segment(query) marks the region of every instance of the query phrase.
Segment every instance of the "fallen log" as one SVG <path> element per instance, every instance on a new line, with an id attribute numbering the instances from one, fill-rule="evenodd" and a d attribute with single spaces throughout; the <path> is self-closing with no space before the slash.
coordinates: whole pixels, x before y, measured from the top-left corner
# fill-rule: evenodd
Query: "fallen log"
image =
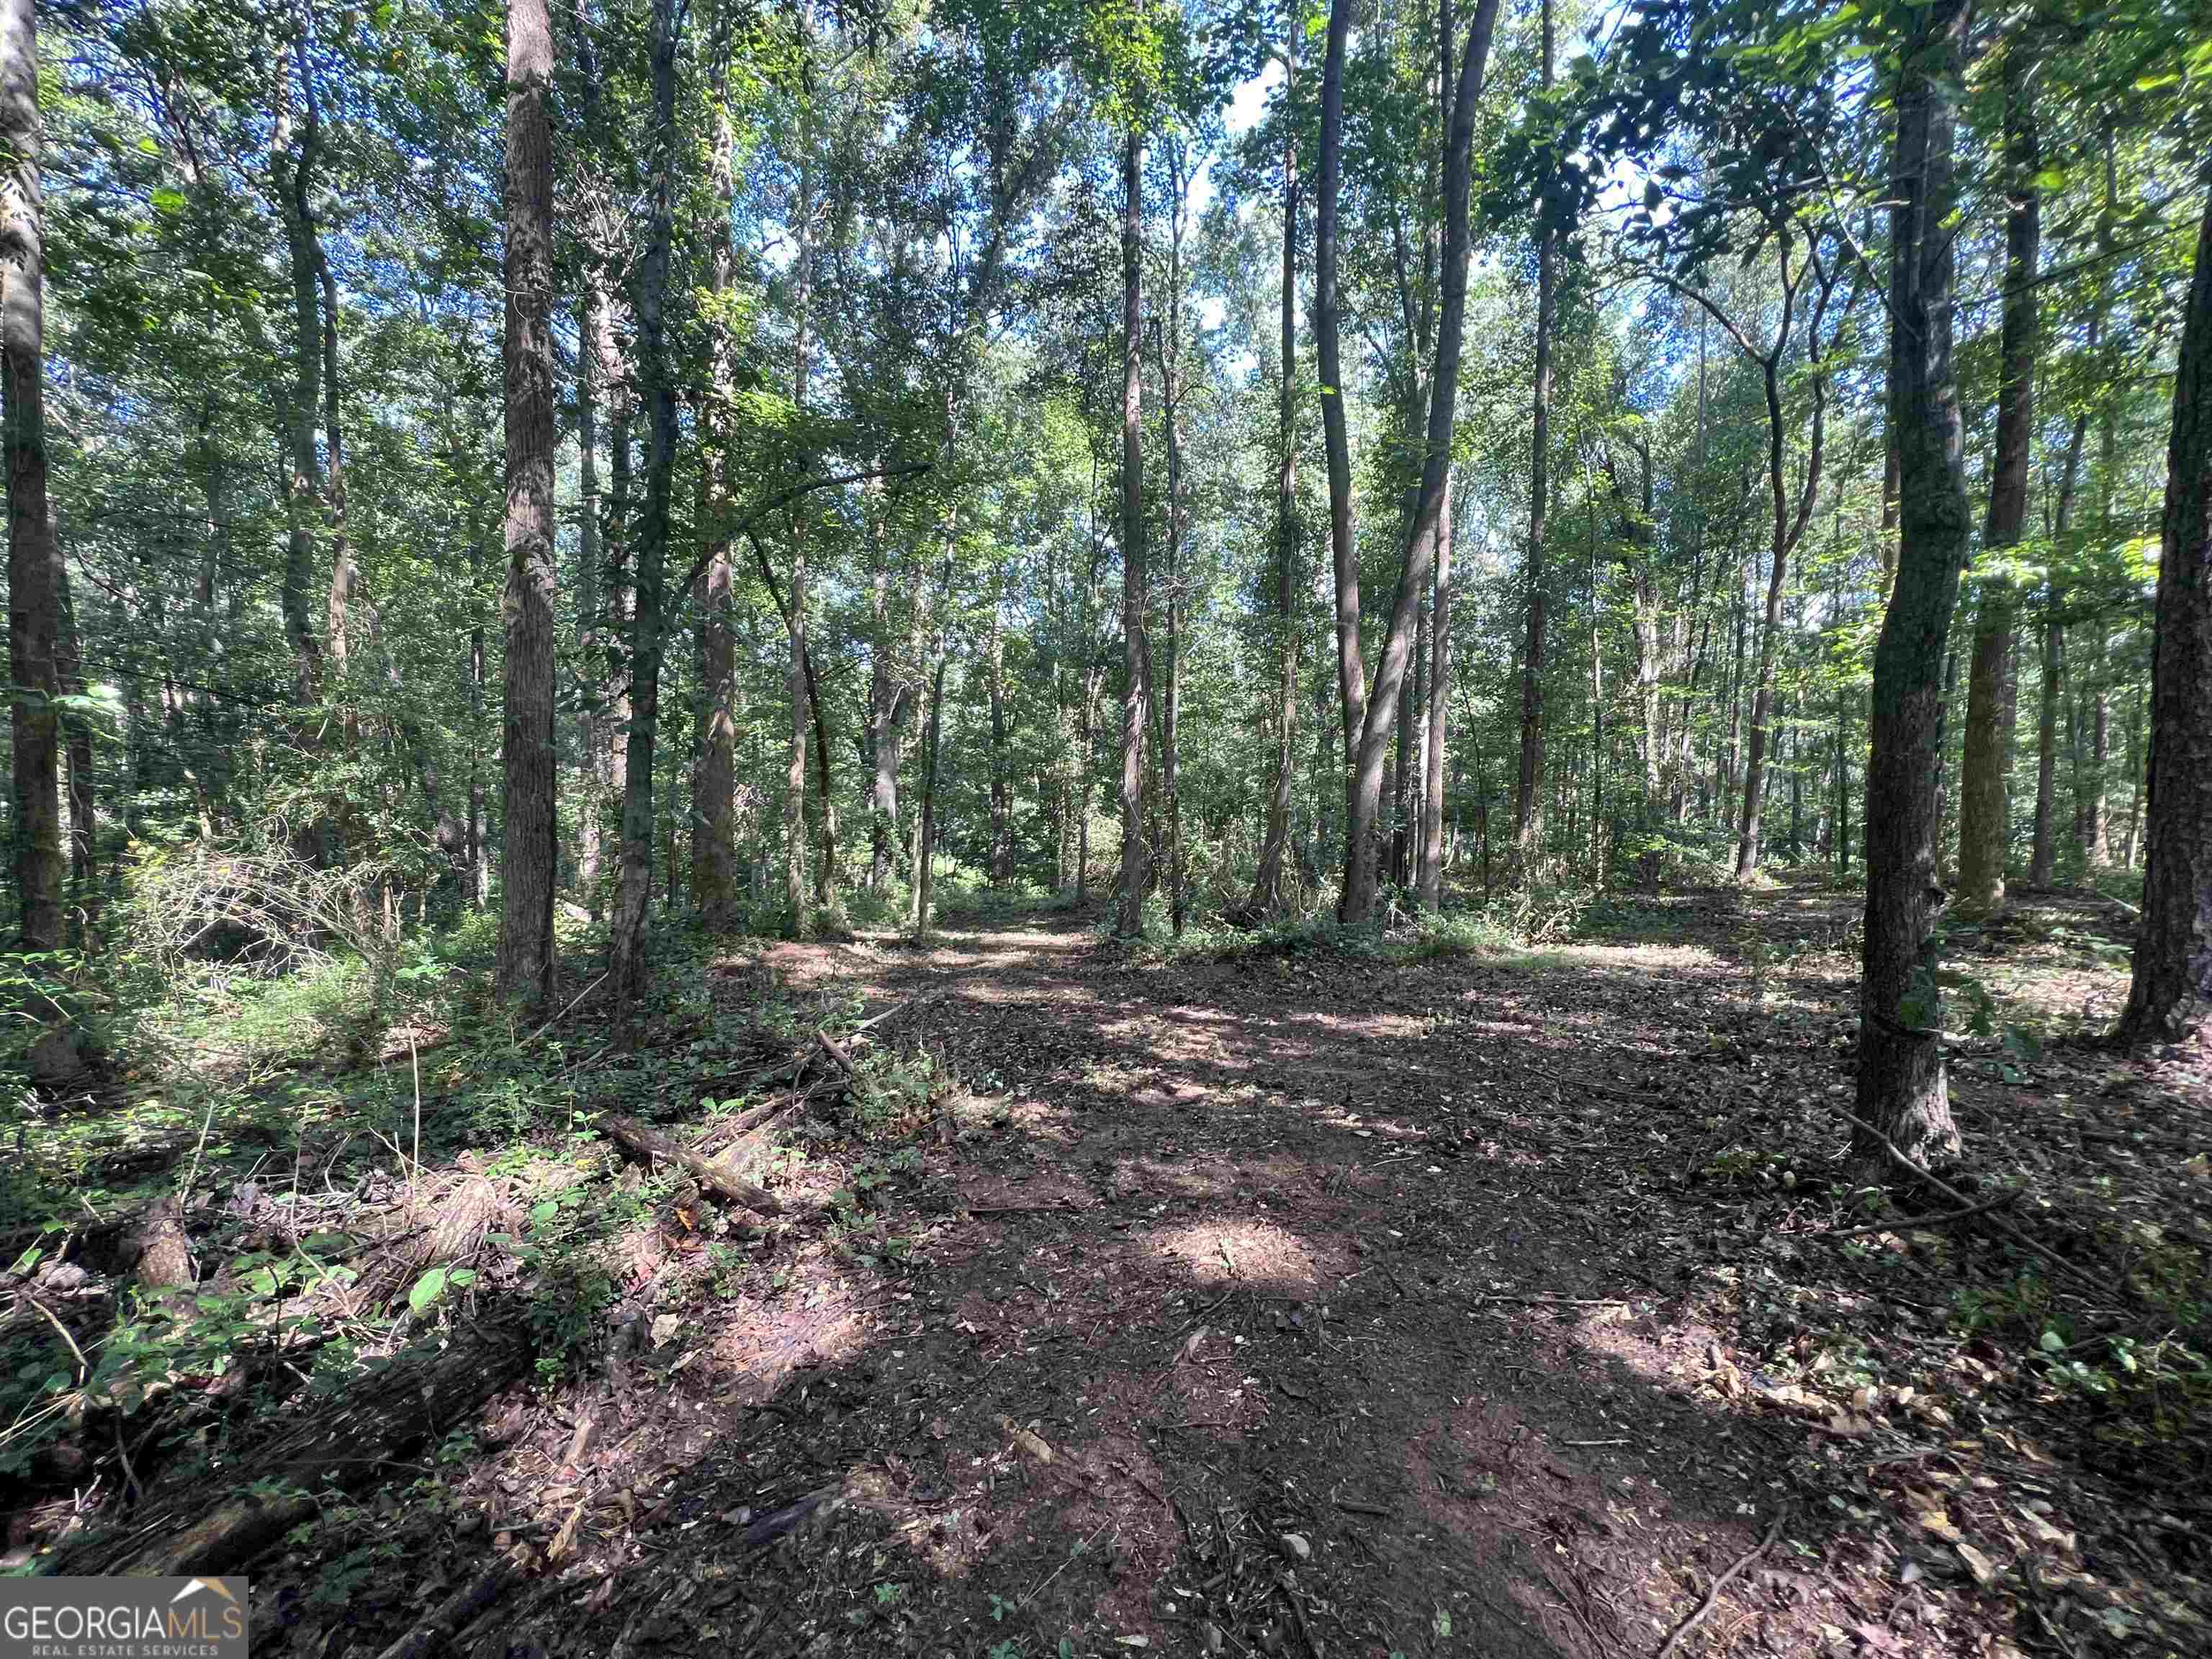
<path id="1" fill-rule="evenodd" d="M 229 1489 L 283 1487 L 282 1494 L 264 1498 L 242 1494 L 207 1507 L 207 1480 L 172 1491 L 155 1490 L 122 1525 L 66 1542 L 48 1559 L 47 1571 L 63 1575 L 173 1577 L 220 1574 L 246 1564 L 319 1510 L 314 1491 L 368 1485 L 380 1469 L 482 1406 L 528 1370 L 535 1352 L 526 1323 L 514 1319 L 456 1336 L 437 1349 L 410 1349 L 345 1382 L 337 1396 L 320 1395 L 273 1423 L 256 1425 L 256 1437 L 222 1474 Z"/>
<path id="2" fill-rule="evenodd" d="M 771 1217 L 784 1214 L 784 1206 L 771 1193 L 737 1176 L 724 1166 L 677 1141 L 674 1138 L 625 1115 L 611 1114 L 602 1120 L 602 1126 L 613 1139 L 638 1157 L 668 1160 L 684 1169 L 705 1188 L 728 1201 Z"/>

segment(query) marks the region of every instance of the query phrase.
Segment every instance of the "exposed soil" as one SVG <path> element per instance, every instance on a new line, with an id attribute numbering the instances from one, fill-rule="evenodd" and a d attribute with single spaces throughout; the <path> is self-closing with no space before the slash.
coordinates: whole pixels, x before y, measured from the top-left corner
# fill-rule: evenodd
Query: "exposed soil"
<path id="1" fill-rule="evenodd" d="M 710 1286 L 690 1240 L 642 1240 L 629 1291 L 690 1272 L 699 1288 L 581 1398 L 520 1397 L 447 1516 L 395 1516 L 409 1549 L 331 1621 L 299 1599 L 308 1576 L 280 1571 L 266 1609 L 300 1652 L 370 1651 L 483 1569 L 495 1542 L 526 1547 L 536 1577 L 477 1621 L 459 1645 L 474 1654 L 1197 1653 L 1656 1655 L 1726 1570 L 1766 1541 L 1674 1651 L 1785 1655 L 2204 1652 L 2211 1508 L 2200 1420 L 2179 1400 L 2165 1436 L 2064 1387 L 2032 1337 L 1956 1335 L 1954 1292 L 2013 1283 L 2039 1259 L 1980 1221 L 1847 1237 L 1838 1166 L 1850 1096 L 1852 899 L 1796 889 L 1650 901 L 1594 921 L 1597 942 L 1533 956 L 1389 963 L 1328 951 L 1161 966 L 1130 959 L 1068 916 L 950 927 L 926 953 L 885 942 L 775 947 L 767 964 L 786 984 L 906 1006 L 871 1036 L 888 1047 L 939 1049 L 967 1086 L 908 1170 L 871 1192 L 873 1229 L 793 1228 Z M 2128 1062 L 2074 1047 L 2015 1059 L 1990 1042 L 1960 1056 L 1954 1106 L 1978 1164 L 2032 1186 L 2004 1224 L 2094 1265 L 2114 1206 L 2204 1240 L 2207 1060 L 2202 1048 Z M 2111 925 L 2088 908 L 2003 946 L 2008 968 L 2044 953 L 2045 1012 L 2110 1017 L 2125 982 L 2092 948 Z M 825 1151 L 787 1182 L 848 1178 Z M 2117 1328 L 2136 1305 L 2116 1283 L 2106 1309 Z M 779 1510 L 822 1498 L 787 1531 Z"/>

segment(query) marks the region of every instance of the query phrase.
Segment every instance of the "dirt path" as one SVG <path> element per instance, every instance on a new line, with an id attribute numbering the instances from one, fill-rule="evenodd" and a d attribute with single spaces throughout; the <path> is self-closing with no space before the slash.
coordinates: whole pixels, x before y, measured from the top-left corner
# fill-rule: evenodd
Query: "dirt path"
<path id="1" fill-rule="evenodd" d="M 1131 964 L 1065 920 L 948 931 L 927 954 L 886 945 L 780 946 L 771 965 L 795 989 L 915 1003 L 885 1034 L 939 1051 L 973 1091 L 925 1171 L 886 1173 L 877 1220 L 710 1313 L 639 1427 L 669 1474 L 637 1492 L 649 1547 L 585 1597 L 589 1618 L 532 1620 L 542 1651 L 1092 1655 L 1123 1651 L 1577 1656 L 1656 1653 L 1726 1567 L 1778 1532 L 1678 1650 L 1810 1654 L 2002 1652 L 2004 1607 L 1936 1527 L 1917 1531 L 1901 1504 L 1967 1516 L 1976 1486 L 1944 1410 L 1923 1418 L 1867 1356 L 1863 1314 L 1907 1346 L 1942 1330 L 1942 1284 L 1824 1257 L 1805 1294 L 1760 1241 L 1818 1175 L 1757 1160 L 1832 1135 L 1814 1096 L 1847 1087 L 1845 914 L 1812 893 L 1786 896 L 1747 921 L 1729 900 L 1647 908 L 1617 928 L 1620 942 L 1522 957 L 1382 964 L 1331 953 L 1162 968 Z M 787 1504 L 836 1495 L 769 1553 L 745 1550 L 743 1530 Z"/>

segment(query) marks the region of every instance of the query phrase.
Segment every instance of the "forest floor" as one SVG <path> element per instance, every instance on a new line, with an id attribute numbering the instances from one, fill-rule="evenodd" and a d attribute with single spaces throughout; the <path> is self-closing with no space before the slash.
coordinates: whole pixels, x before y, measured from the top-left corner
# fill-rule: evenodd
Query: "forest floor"
<path id="1" fill-rule="evenodd" d="M 903 1133 L 870 1146 L 804 1120 L 757 1174 L 789 1196 L 834 1185 L 836 1207 L 732 1249 L 706 1237 L 695 1194 L 641 1212 L 615 1293 L 651 1322 L 584 1380 L 507 1396 L 502 1430 L 373 1510 L 387 1541 L 337 1595 L 313 1534 L 255 1576 L 260 1651 L 371 1654 L 506 1549 L 530 1572 L 454 1644 L 472 1655 L 939 1654 L 1033 1659 L 1130 1652 L 1440 1656 L 2191 1654 L 2212 1650 L 2212 1382 L 2198 1353 L 2212 1215 L 2212 1060 L 2203 1044 L 2124 1059 L 2077 1040 L 2118 1012 L 2121 918 L 2090 900 L 2028 902 L 1951 941 L 1983 1034 L 1960 1045 L 1952 1084 L 1978 1214 L 1936 1194 L 1881 1199 L 1846 1180 L 1856 896 L 1806 885 L 1612 899 L 1549 949 L 1395 957 L 1282 938 L 1206 952 L 1126 951 L 1066 913 L 955 915 L 927 950 L 877 938 L 750 949 L 715 984 L 896 1012 L 866 1042 L 960 1081 Z"/>

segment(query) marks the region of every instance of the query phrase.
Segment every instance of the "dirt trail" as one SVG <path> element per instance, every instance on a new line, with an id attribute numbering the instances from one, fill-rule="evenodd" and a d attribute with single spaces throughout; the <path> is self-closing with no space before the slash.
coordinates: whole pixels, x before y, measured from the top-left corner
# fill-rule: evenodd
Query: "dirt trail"
<path id="1" fill-rule="evenodd" d="M 1133 964 L 1064 919 L 948 930 L 927 953 L 883 944 L 778 946 L 771 965 L 793 988 L 913 1003 L 893 1042 L 939 1049 L 974 1093 L 923 1176 L 891 1181 L 876 1238 L 808 1255 L 771 1297 L 741 1295 L 696 1333 L 706 1360 L 677 1368 L 650 1435 L 672 1474 L 644 1553 L 591 1592 L 588 1620 L 525 1617 L 545 1652 L 985 1653 L 1224 1652 L 1586 1656 L 1655 1653 L 1725 1568 L 1780 1529 L 1678 1650 L 1812 1654 L 1990 1652 L 1990 1607 L 1951 1553 L 1882 1524 L 1867 1473 L 1877 1428 L 1889 1463 L 1945 1455 L 1929 1425 L 1855 1416 L 1848 1382 L 1803 1388 L 1759 1366 L 1810 1358 L 1829 1335 L 1809 1312 L 1758 1356 L 1740 1348 L 1750 1270 L 1713 1208 L 1712 1156 L 1843 1085 L 1847 963 L 1820 955 L 1842 935 L 1839 907 L 1814 896 L 1777 902 L 1748 925 L 1730 900 L 1648 911 L 1630 941 L 1522 957 L 1381 963 L 1328 953 L 1161 968 Z M 837 1500 L 766 1553 L 744 1548 L 742 1525 L 830 1487 Z M 1880 1316 L 1940 1329 L 1940 1302 L 1906 1295 Z M 1842 1282 L 1840 1306 L 1875 1305 Z"/>

